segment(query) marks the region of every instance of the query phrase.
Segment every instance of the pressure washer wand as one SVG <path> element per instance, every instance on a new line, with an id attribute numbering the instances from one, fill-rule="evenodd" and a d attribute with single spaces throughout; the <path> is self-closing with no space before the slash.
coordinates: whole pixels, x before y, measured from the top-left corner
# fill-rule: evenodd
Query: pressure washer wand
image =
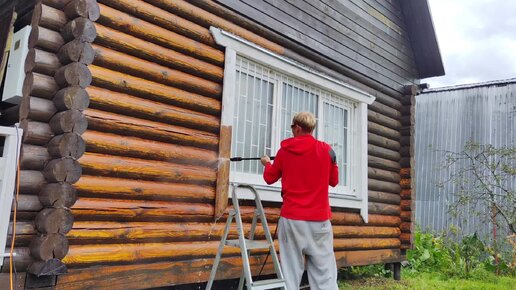
<path id="1" fill-rule="evenodd" d="M 254 160 L 261 160 L 261 157 L 251 157 L 247 158 L 243 157 L 234 157 L 230 158 L 230 161 L 237 161 Z M 270 160 L 274 160 L 275 156 L 269 156 Z"/>

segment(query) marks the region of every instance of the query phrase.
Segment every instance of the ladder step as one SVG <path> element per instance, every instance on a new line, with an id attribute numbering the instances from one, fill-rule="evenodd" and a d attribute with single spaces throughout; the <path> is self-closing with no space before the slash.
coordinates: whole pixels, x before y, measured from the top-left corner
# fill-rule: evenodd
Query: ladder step
<path id="1" fill-rule="evenodd" d="M 251 240 L 245 239 L 246 247 L 248 250 L 255 249 L 269 249 L 271 244 L 265 241 L 261 241 Z M 227 240 L 226 243 L 226 245 L 236 247 L 240 247 L 240 245 L 239 240 Z"/>
<path id="2" fill-rule="evenodd" d="M 267 279 L 269 280 L 264 280 L 256 281 L 252 283 L 251 287 L 253 290 L 272 289 L 283 287 L 286 287 L 286 282 L 282 279 Z"/>

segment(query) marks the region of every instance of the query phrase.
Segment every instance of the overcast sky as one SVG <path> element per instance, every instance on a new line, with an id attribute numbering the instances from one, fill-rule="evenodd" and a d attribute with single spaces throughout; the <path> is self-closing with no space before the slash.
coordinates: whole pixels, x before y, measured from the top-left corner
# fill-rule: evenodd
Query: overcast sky
<path id="1" fill-rule="evenodd" d="M 516 78 L 516 0 L 428 0 L 432 15 L 446 74 L 445 76 L 425 79 L 421 82 L 430 84 L 431 88 L 453 85 L 474 83 L 488 81 Z"/>

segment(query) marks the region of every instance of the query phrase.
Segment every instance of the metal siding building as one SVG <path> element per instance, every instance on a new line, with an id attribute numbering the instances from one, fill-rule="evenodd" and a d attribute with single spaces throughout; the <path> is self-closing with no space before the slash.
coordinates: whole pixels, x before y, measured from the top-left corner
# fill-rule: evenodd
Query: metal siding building
<path id="1" fill-rule="evenodd" d="M 448 204 L 455 202 L 454 197 L 449 193 L 454 190 L 453 185 L 448 184 L 440 188 L 436 184 L 457 168 L 452 166 L 449 171 L 442 168 L 444 151 L 455 152 L 462 151 L 466 142 L 471 141 L 481 144 L 490 144 L 497 148 L 504 146 L 516 146 L 516 78 L 511 80 L 499 81 L 470 85 L 441 88 L 426 91 L 416 97 L 416 211 L 415 215 L 417 224 L 424 230 L 429 230 L 439 232 L 445 232 L 453 226 L 462 229 L 462 234 L 472 234 L 476 232 L 483 238 L 493 235 L 493 225 L 485 223 L 471 210 L 463 215 L 464 218 L 454 216 L 448 212 Z M 510 180 L 509 186 L 513 189 L 516 184 L 516 180 Z M 498 237 L 505 237 L 503 229 Z"/>

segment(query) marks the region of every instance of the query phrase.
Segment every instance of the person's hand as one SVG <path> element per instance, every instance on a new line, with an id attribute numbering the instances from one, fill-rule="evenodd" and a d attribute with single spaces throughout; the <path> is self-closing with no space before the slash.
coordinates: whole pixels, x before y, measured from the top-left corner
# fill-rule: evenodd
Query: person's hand
<path id="1" fill-rule="evenodd" d="M 265 155 L 262 157 L 260 158 L 262 159 L 260 159 L 263 166 L 264 166 L 271 161 L 269 156 Z"/>

